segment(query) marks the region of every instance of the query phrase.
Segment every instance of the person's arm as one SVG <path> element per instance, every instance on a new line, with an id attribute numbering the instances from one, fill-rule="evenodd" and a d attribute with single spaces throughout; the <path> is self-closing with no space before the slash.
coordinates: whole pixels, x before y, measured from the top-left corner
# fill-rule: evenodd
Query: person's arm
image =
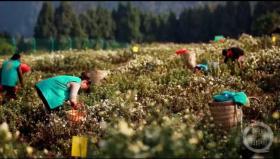
<path id="1" fill-rule="evenodd" d="M 244 55 L 243 55 L 239 57 L 238 60 L 239 67 L 242 69 L 243 67 L 244 59 Z"/>
<path id="2" fill-rule="evenodd" d="M 75 82 L 70 82 L 70 95 L 69 100 L 71 105 L 74 109 L 78 109 L 79 106 L 78 101 L 78 92 L 80 88 L 80 84 Z"/>
<path id="3" fill-rule="evenodd" d="M 23 76 L 22 71 L 20 67 L 20 65 L 17 70 L 20 82 L 22 87 L 24 86 L 23 80 Z"/>

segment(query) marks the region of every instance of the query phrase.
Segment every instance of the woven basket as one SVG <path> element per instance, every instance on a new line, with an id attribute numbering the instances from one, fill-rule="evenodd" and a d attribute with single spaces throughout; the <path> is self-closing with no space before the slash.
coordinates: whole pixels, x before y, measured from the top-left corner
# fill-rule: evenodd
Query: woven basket
<path id="1" fill-rule="evenodd" d="M 195 54 L 190 52 L 190 53 L 181 54 L 181 56 L 186 67 L 190 69 L 194 69 L 196 65 L 196 55 Z"/>
<path id="2" fill-rule="evenodd" d="M 78 123 L 84 120 L 85 120 L 86 116 L 86 113 L 84 111 L 80 111 L 72 109 L 73 110 L 70 110 L 66 111 L 67 117 L 68 120 L 75 123 Z"/>
<path id="3" fill-rule="evenodd" d="M 91 80 L 95 83 L 93 84 L 99 85 L 103 79 L 107 77 L 109 73 L 109 71 L 105 70 L 95 70 L 90 73 L 91 78 L 90 76 Z"/>
<path id="4" fill-rule="evenodd" d="M 2 85 L 0 83 L 0 104 L 2 104 L 3 98 L 3 90 L 4 90 Z"/>
<path id="5" fill-rule="evenodd" d="M 228 129 L 233 127 L 237 125 L 242 119 L 242 109 L 238 108 L 233 102 L 214 102 L 214 101 L 210 103 L 210 107 L 211 115 L 213 116 L 215 124 L 222 126 L 224 128 Z"/>

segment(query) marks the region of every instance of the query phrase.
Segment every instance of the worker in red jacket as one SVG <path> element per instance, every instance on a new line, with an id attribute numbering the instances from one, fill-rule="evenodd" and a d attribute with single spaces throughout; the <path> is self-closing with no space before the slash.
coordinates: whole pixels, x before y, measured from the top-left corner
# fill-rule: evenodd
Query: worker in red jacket
<path id="1" fill-rule="evenodd" d="M 222 54 L 224 57 L 224 63 L 226 63 L 230 60 L 233 61 L 237 61 L 240 68 L 244 67 L 243 66 L 244 58 L 244 52 L 241 48 L 235 47 L 234 47 L 227 49 L 223 49 Z"/>

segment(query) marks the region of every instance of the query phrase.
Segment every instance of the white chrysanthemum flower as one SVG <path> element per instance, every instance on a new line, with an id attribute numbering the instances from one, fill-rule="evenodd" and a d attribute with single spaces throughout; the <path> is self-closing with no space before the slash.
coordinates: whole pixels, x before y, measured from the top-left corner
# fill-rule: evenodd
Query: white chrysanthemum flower
<path id="1" fill-rule="evenodd" d="M 275 119 L 279 119 L 280 117 L 280 116 L 279 112 L 274 112 L 272 115 L 273 118 Z"/>
<path id="2" fill-rule="evenodd" d="M 140 152 L 140 147 L 136 144 L 130 144 L 128 148 L 128 149 L 136 154 Z"/>
<path id="3" fill-rule="evenodd" d="M 6 131 L 6 140 L 8 140 L 8 141 L 12 139 L 12 133 L 8 131 L 7 133 Z"/>
<path id="4" fill-rule="evenodd" d="M 119 131 L 123 134 L 127 136 L 129 136 L 133 135 L 134 131 L 133 129 L 129 128 L 127 123 L 123 120 L 121 120 L 118 125 Z"/>
<path id="5" fill-rule="evenodd" d="M 187 113 L 185 116 L 184 114 L 184 119 L 188 119 L 190 117 Z"/>
<path id="6" fill-rule="evenodd" d="M 190 138 L 188 142 L 191 144 L 195 145 L 198 144 L 198 139 L 194 137 Z"/>
<path id="7" fill-rule="evenodd" d="M 172 137 L 172 140 L 176 141 L 182 137 L 183 137 L 182 133 L 179 133 L 175 131 L 172 135 L 171 139 Z"/>
<path id="8" fill-rule="evenodd" d="M 33 153 L 33 148 L 31 146 L 27 146 L 26 149 L 26 150 L 29 156 L 30 155 Z"/>
<path id="9" fill-rule="evenodd" d="M 20 133 L 21 132 L 17 130 L 15 134 L 15 138 L 17 139 L 19 137 Z"/>
<path id="10" fill-rule="evenodd" d="M 107 146 L 107 144 L 105 140 L 101 140 L 99 143 L 99 145 L 102 149 L 103 148 Z"/>
<path id="11" fill-rule="evenodd" d="M 8 132 L 9 130 L 8 124 L 5 122 L 0 125 L 0 130 L 5 131 L 3 132 Z"/>
<path id="12" fill-rule="evenodd" d="M 44 154 L 48 154 L 48 150 L 46 149 L 43 150 Z"/>
<path id="13" fill-rule="evenodd" d="M 203 137 L 203 133 L 200 129 L 199 131 L 197 131 L 198 138 L 201 140 Z"/>
<path id="14" fill-rule="evenodd" d="M 105 121 L 101 121 L 100 124 L 100 128 L 104 130 L 107 128 L 107 123 Z"/>
<path id="15" fill-rule="evenodd" d="M 211 142 L 207 144 L 207 147 L 210 148 L 215 148 L 216 147 L 216 143 L 215 142 Z"/>

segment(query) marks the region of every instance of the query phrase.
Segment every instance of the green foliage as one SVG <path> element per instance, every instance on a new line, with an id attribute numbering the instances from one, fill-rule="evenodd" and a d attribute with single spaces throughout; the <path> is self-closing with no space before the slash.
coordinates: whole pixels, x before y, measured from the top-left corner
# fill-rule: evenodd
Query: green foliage
<path id="1" fill-rule="evenodd" d="M 100 33 L 100 37 L 97 38 L 112 39 L 114 38 L 114 34 L 113 34 L 115 30 L 115 20 L 114 22 L 111 13 L 107 10 L 100 7 L 97 7 L 96 12 L 97 18 L 98 30 Z"/>
<path id="2" fill-rule="evenodd" d="M 276 1 L 271 1 L 268 3 L 265 1 L 259 1 L 256 5 L 254 11 L 255 12 L 253 14 L 255 18 L 253 19 L 256 19 L 263 15 L 264 15 L 270 12 L 277 11 L 275 12 L 280 13 L 280 4 Z"/>
<path id="3" fill-rule="evenodd" d="M 116 64 L 124 63 L 127 62 L 132 59 L 135 58 L 135 55 L 130 51 L 125 50 L 125 51 L 116 56 L 117 55 L 112 55 L 110 58 L 111 63 Z"/>
<path id="4" fill-rule="evenodd" d="M 89 38 L 99 39 L 102 38 L 109 39 L 113 39 L 114 37 L 115 23 L 112 18 L 112 16 L 110 12 L 100 7 L 97 7 L 97 9 L 91 9 L 87 11 L 87 12 L 80 15 L 80 19 L 82 27 L 85 31 L 87 34 Z"/>
<path id="5" fill-rule="evenodd" d="M 36 25 L 34 29 L 34 37 L 37 38 L 47 38 L 54 37 L 56 34 L 56 29 L 54 25 L 54 13 L 52 5 L 50 2 L 44 2 L 41 10 L 37 19 L 37 21 Z"/>
<path id="6" fill-rule="evenodd" d="M 189 18 L 189 16 L 191 12 L 191 10 L 186 10 L 186 9 L 182 11 L 179 18 L 179 27 L 178 27 L 180 31 L 180 41 L 183 42 L 187 42 L 188 37 L 190 29 L 188 29 L 188 24 L 190 23 Z"/>
<path id="7" fill-rule="evenodd" d="M 85 36 L 80 24 L 80 22 L 77 18 L 76 15 L 73 10 L 71 5 L 67 2 L 61 2 L 59 7 L 57 8 L 56 8 L 54 16 L 54 23 L 56 27 L 57 32 L 57 36 L 56 36 L 58 39 L 60 41 L 58 42 L 63 44 L 69 37 L 73 36 L 78 38 L 81 37 Z"/>
<path id="8" fill-rule="evenodd" d="M 100 37 L 100 34 L 97 32 L 99 31 L 97 21 L 98 17 L 96 15 L 96 10 L 90 9 L 85 12 L 87 13 L 83 13 L 78 17 L 80 17 L 81 25 L 84 30 L 89 38 L 95 38 Z"/>
<path id="9" fill-rule="evenodd" d="M 141 11 L 134 7 L 128 2 L 120 2 L 117 9 L 110 11 L 98 6 L 83 12 L 78 17 L 74 12 L 69 2 L 62 2 L 53 15 L 52 6 L 49 2 L 45 2 L 38 17 L 36 26 L 34 30 L 36 38 L 42 38 L 57 37 L 59 44 L 63 44 L 68 37 L 74 38 L 77 48 L 93 48 L 85 45 L 83 38 L 95 39 L 116 40 L 119 42 L 159 42 L 205 42 L 211 40 L 216 35 L 222 35 L 236 38 L 243 33 L 258 35 L 267 34 L 279 24 L 278 15 L 280 11 L 279 3 L 275 2 L 266 3 L 261 1 L 256 3 L 254 10 L 250 2 L 228 2 L 224 5 L 217 5 L 216 7 L 204 6 L 189 9 L 185 9 L 178 15 L 172 12 L 157 14 Z M 96 49 L 107 49 L 106 42 L 103 46 L 97 46 Z M 65 49 L 65 47 L 58 47 L 58 49 Z"/>
<path id="10" fill-rule="evenodd" d="M 17 140 L 19 136 L 19 131 L 16 132 L 18 133 L 13 134 L 10 132 L 9 127 L 6 122 L 0 124 L 0 138 L 1 139 L 0 144 L 0 157 L 3 158 L 11 158 L 24 157 L 28 157 L 27 146 L 24 144 L 19 144 L 17 141 Z"/>
<path id="11" fill-rule="evenodd" d="M 0 52 L 2 55 L 9 54 L 13 54 L 14 48 L 8 41 L 7 39 L 0 37 Z"/>
<path id="12" fill-rule="evenodd" d="M 111 129 L 109 134 L 105 136 L 105 140 L 100 142 L 101 151 L 95 151 L 91 152 L 93 156 L 104 157 L 111 157 L 110 153 L 114 156 L 129 158 L 161 157 L 171 157 L 175 156 L 182 157 L 189 157 L 194 158 L 202 157 L 200 153 L 193 151 L 198 147 L 197 143 L 187 143 L 183 141 L 190 141 L 195 140 L 195 142 L 199 142 L 196 140 L 200 140 L 199 136 L 193 133 L 194 132 L 184 126 L 180 126 L 177 129 L 171 124 L 176 123 L 176 119 L 172 120 L 171 121 L 168 117 L 164 117 L 161 126 L 159 126 L 155 123 L 153 123 L 148 127 L 137 132 L 134 132 L 126 122 L 121 120 L 120 122 L 116 123 L 115 129 Z M 113 144 L 118 143 L 120 144 Z"/>
<path id="13" fill-rule="evenodd" d="M 241 33 L 251 33 L 252 19 L 251 11 L 252 11 L 250 4 L 248 1 L 241 1 L 243 2 L 239 2 L 236 7 L 237 11 L 236 15 L 235 16 L 236 20 L 236 24 L 239 24 L 236 27 L 236 32 L 233 33 L 236 35 L 237 35 Z"/>
<path id="14" fill-rule="evenodd" d="M 279 24 L 280 26 L 280 18 L 279 14 L 275 12 L 270 12 L 272 13 L 268 13 L 261 16 L 255 21 L 252 27 L 253 31 L 258 35 L 267 34 L 271 33 Z"/>
<path id="15" fill-rule="evenodd" d="M 156 16 L 150 13 L 141 13 L 140 17 L 141 21 L 140 30 L 142 34 L 142 38 L 140 38 L 144 41 L 150 42 L 158 40 L 157 39 L 155 34 L 153 34 L 157 31 L 156 30 L 159 26 L 156 22 L 157 18 Z"/>
<path id="16" fill-rule="evenodd" d="M 177 42 L 178 40 L 179 32 L 177 28 L 178 26 L 178 21 L 176 17 L 176 14 L 175 13 L 170 11 L 168 17 L 167 23 L 166 26 L 166 30 L 165 34 L 167 35 L 167 38 L 164 40 L 169 41 Z"/>
<path id="17" fill-rule="evenodd" d="M 56 158 L 69 157 L 71 149 L 71 140 L 72 136 L 82 135 L 90 137 L 89 145 L 90 149 L 88 157 L 154 158 L 158 157 L 203 158 L 237 158 L 243 155 L 241 151 L 240 131 L 239 126 L 231 132 L 226 132 L 215 125 L 209 109 L 209 104 L 213 95 L 224 90 L 245 91 L 248 96 L 256 96 L 260 99 L 260 103 L 251 102 L 251 111 L 244 115 L 243 125 L 250 125 L 250 120 L 256 118 L 256 114 L 261 114 L 259 120 L 268 123 L 275 134 L 276 138 L 271 149 L 270 155 L 275 158 L 279 153 L 279 116 L 276 111 L 279 107 L 279 78 L 280 50 L 279 46 L 271 47 L 262 47 L 264 40 L 244 35 L 238 40 L 226 39 L 224 43 L 190 44 L 171 44 L 167 43 L 161 44 L 157 43 L 141 45 L 139 53 L 133 53 L 126 49 L 110 50 L 94 50 L 88 49 L 82 50 L 58 51 L 51 54 L 47 53 L 23 56 L 23 60 L 32 67 L 32 72 L 24 76 L 26 85 L 18 91 L 18 99 L 0 106 L 0 124 L 6 122 L 9 127 L 0 125 L 0 157 L 25 158 Z M 84 102 L 87 116 L 85 121 L 77 124 L 68 120 L 65 111 L 71 109 L 66 103 L 59 111 L 49 114 L 44 111 L 42 102 L 38 97 L 33 85 L 40 80 L 60 74 L 79 75 L 82 71 L 96 68 L 108 70 L 111 72 L 106 80 L 100 85 L 93 85 L 91 94 L 79 93 L 79 100 Z M 194 73 L 184 68 L 181 58 L 174 54 L 178 48 L 187 48 L 197 54 L 197 62 L 202 63 L 206 58 L 209 65 L 213 62 L 218 62 L 218 68 L 213 67 L 208 75 Z M 244 69 L 238 69 L 236 63 L 222 64 L 221 50 L 232 46 L 239 45 L 246 49 Z M 160 26 L 157 24 L 168 24 L 166 19 L 174 19 L 174 14 L 169 16 L 155 17 L 147 17 L 147 24 L 143 24 L 142 29 L 148 33 L 152 30 L 151 26 Z M 196 19 L 196 12 L 204 16 L 209 10 L 204 8 L 196 11 L 185 11 L 181 18 L 182 22 L 189 22 Z M 92 41 L 87 38 L 82 38 L 83 43 L 80 47 L 89 47 L 102 48 L 103 43 L 101 39 Z M 203 19 L 198 18 L 196 23 L 185 26 L 180 22 L 182 28 L 188 31 L 188 26 L 197 27 Z M 62 37 L 65 42 L 64 48 L 68 48 L 67 37 Z M 166 36 L 158 36 L 148 38 L 161 38 L 165 40 Z M 185 31 L 181 33 L 186 36 L 191 32 Z M 20 136 L 16 137 L 17 131 L 21 132 Z M 149 19 L 158 19 L 153 22 Z M 227 7 L 232 7 L 229 3 Z"/>
<path id="18" fill-rule="evenodd" d="M 125 5 L 119 2 L 118 9 L 113 11 L 113 17 L 116 24 L 116 29 L 115 36 L 118 41 L 125 42 L 139 41 L 141 37 L 140 26 L 140 14 L 138 10 L 134 6 L 133 8 L 129 2 Z"/>
<path id="19" fill-rule="evenodd" d="M 86 35 L 82 29 L 81 24 L 80 26 L 80 22 L 75 13 L 72 18 L 73 18 L 72 22 L 73 28 L 72 26 L 72 30 L 70 34 L 70 37 L 75 37 L 79 38 L 82 37 L 86 37 Z"/>

